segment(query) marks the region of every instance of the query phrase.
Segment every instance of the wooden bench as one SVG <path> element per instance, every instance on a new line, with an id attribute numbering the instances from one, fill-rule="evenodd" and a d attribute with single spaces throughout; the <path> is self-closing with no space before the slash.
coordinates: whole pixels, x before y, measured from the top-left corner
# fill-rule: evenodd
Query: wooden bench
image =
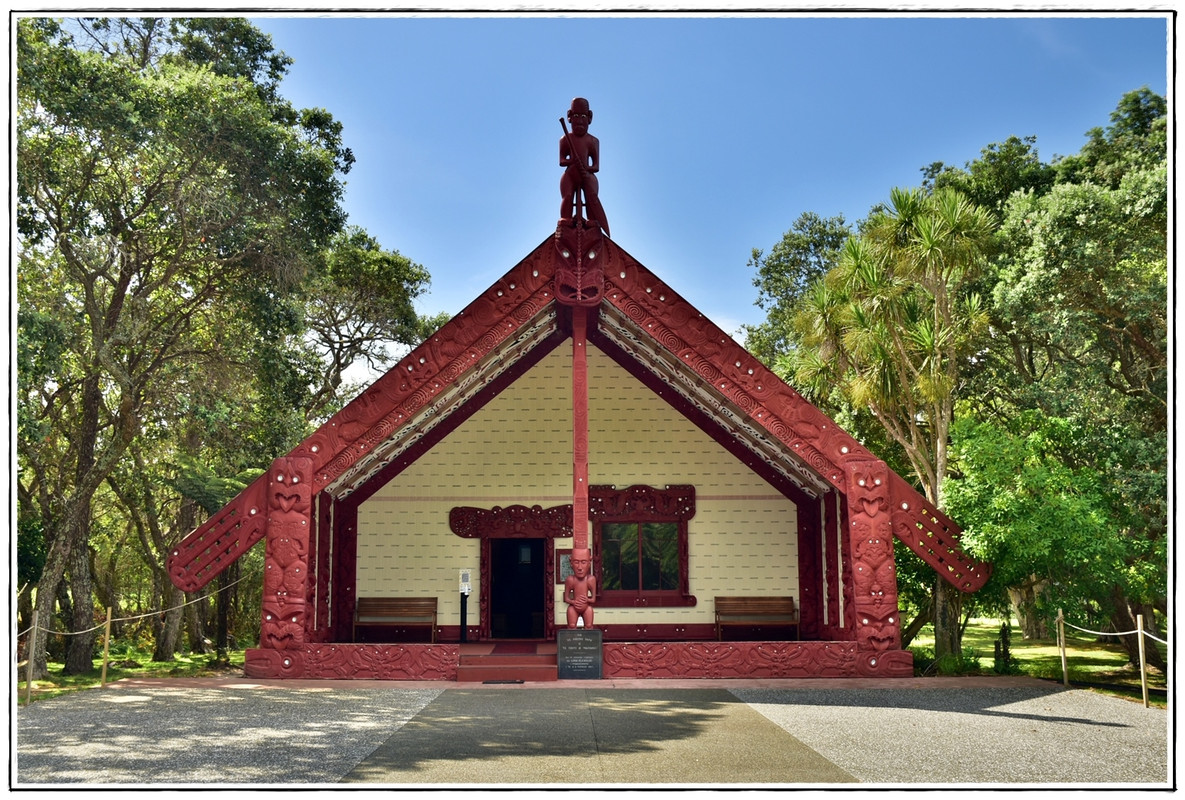
<path id="1" fill-rule="evenodd" d="M 722 640 L 723 628 L 731 626 L 752 626 L 768 625 L 793 626 L 796 640 L 798 638 L 799 614 L 793 597 L 746 596 L 742 597 L 715 597 L 715 619 L 717 639 Z"/>
<path id="2" fill-rule="evenodd" d="M 358 597 L 356 603 L 353 623 L 354 627 L 354 641 L 357 641 L 357 630 L 360 626 L 403 627 L 419 627 L 428 626 L 430 631 L 430 642 L 435 643 L 437 620 L 437 597 Z"/>

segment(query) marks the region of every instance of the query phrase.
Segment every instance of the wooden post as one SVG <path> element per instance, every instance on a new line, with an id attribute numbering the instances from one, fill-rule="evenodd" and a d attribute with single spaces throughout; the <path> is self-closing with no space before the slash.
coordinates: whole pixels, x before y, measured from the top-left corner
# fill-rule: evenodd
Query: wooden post
<path id="1" fill-rule="evenodd" d="M 112 608 L 107 606 L 107 611 L 105 627 L 104 639 L 103 660 L 101 674 L 101 688 L 105 688 L 106 682 L 109 653 L 109 647 L 111 630 L 112 612 Z"/>
<path id="2" fill-rule="evenodd" d="M 1145 641 L 1144 637 L 1143 614 L 1137 614 L 1137 629 L 1141 679 L 1143 704 L 1147 709 L 1149 706 L 1149 697 L 1146 664 Z"/>
<path id="3" fill-rule="evenodd" d="M 26 670 L 26 692 L 25 705 L 28 706 L 31 702 L 31 691 L 33 674 L 34 656 L 34 648 L 37 640 L 38 622 L 38 610 L 34 606 L 32 620 L 32 626 L 30 631 L 27 649 Z"/>
<path id="4" fill-rule="evenodd" d="M 1063 610 L 1059 608 L 1057 619 L 1057 632 L 1063 675 L 1063 682 L 1067 689 L 1070 685 L 1068 677 L 1068 671 L 1066 650 L 1066 646 Z"/>
<path id="5" fill-rule="evenodd" d="M 588 487 L 588 453 L 589 447 L 588 414 L 587 339 L 587 309 L 576 305 L 572 308 L 573 370 L 573 549 L 588 549 L 589 494 Z"/>

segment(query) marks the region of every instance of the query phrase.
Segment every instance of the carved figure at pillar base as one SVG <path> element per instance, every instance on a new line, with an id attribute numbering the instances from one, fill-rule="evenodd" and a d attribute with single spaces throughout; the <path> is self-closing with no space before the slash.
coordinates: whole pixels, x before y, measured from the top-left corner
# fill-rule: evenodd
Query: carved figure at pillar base
<path id="1" fill-rule="evenodd" d="M 579 627 L 578 622 L 582 621 L 585 629 L 593 629 L 593 612 L 596 599 L 596 579 L 591 573 L 591 552 L 587 549 L 573 549 L 571 554 L 572 574 L 565 579 L 564 590 L 564 601 L 568 604 L 567 615 L 567 628 L 572 629 Z"/>

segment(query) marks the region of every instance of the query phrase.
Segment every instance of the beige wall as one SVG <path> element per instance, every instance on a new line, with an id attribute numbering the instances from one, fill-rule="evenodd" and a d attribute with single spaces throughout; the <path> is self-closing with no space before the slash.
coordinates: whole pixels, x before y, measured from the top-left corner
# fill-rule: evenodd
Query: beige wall
<path id="1" fill-rule="evenodd" d="M 358 595 L 437 595 L 443 624 L 454 624 L 459 617 L 458 570 L 471 567 L 476 582 L 479 568 L 479 543 L 454 536 L 448 527 L 448 511 L 455 506 L 559 505 L 571 502 L 572 466 L 570 347 L 566 342 L 361 506 L 358 520 Z M 711 597 L 720 594 L 798 594 L 795 506 L 602 353 L 591 347 L 588 354 L 590 394 L 590 482 L 615 486 L 693 484 L 697 494 L 697 512 L 689 524 L 690 584 L 700 603 L 694 608 L 642 609 L 598 609 L 598 623 L 688 623 L 713 621 Z M 469 624 L 476 625 L 476 584 L 469 611 Z M 557 615 L 565 613 L 557 588 Z M 557 548 L 571 547 L 569 539 L 556 541 Z"/>

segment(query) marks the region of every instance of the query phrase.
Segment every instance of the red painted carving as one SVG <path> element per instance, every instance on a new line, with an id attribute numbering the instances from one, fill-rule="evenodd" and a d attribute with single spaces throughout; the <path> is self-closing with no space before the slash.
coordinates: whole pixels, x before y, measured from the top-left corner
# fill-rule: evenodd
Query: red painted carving
<path id="1" fill-rule="evenodd" d="M 895 650 L 900 648 L 900 619 L 898 611 L 896 577 L 889 509 L 888 467 L 881 461 L 867 461 L 853 467 L 848 492 L 848 517 L 851 533 L 851 589 L 856 638 L 862 650 Z"/>
<path id="2" fill-rule="evenodd" d="M 261 476 L 226 506 L 181 541 L 167 558 L 167 571 L 174 585 L 186 591 L 198 591 L 261 539 L 266 532 L 266 476 Z"/>
<path id="3" fill-rule="evenodd" d="M 572 310 L 572 403 L 573 425 L 573 516 L 572 528 L 574 540 L 573 547 L 585 551 L 588 547 L 589 495 L 589 475 L 588 456 L 589 452 L 587 346 L 588 315 L 586 309 L 578 307 Z"/>
<path id="4" fill-rule="evenodd" d="M 455 507 L 450 510 L 449 519 L 450 528 L 454 534 L 463 538 L 567 538 L 571 536 L 571 505 L 562 505 L 546 508 L 536 505 L 529 507 L 521 505 L 513 505 L 506 507 L 496 506 L 490 509 L 471 507 Z"/>
<path id="5" fill-rule="evenodd" d="M 690 485 L 675 485 L 660 489 L 643 485 L 637 485 L 620 490 L 613 486 L 598 485 L 590 487 L 590 517 L 615 520 L 625 518 L 634 519 L 653 518 L 659 520 L 675 520 L 686 521 L 695 515 L 695 487 Z"/>
<path id="6" fill-rule="evenodd" d="M 907 651 L 861 653 L 854 642 L 633 642 L 629 643 L 605 643 L 604 648 L 604 678 L 678 678 L 682 677 L 759 678 L 856 677 L 861 676 L 912 677 L 912 655 Z"/>
<path id="7" fill-rule="evenodd" d="M 599 229 L 580 220 L 569 222 L 561 221 L 556 231 L 555 293 L 558 301 L 565 305 L 580 307 L 594 307 L 600 304 L 604 289 L 604 269 L 610 260 L 612 249 Z"/>
<path id="8" fill-rule="evenodd" d="M 263 611 L 260 641 L 262 647 L 274 649 L 291 649 L 306 641 L 307 590 L 309 579 L 307 557 L 312 526 L 311 479 L 311 461 L 306 458 L 283 457 L 276 460 L 267 474 L 268 523 L 264 566 Z"/>
<path id="9" fill-rule="evenodd" d="M 380 645 L 346 644 L 314 645 L 305 644 L 289 650 L 250 649 L 246 651 L 245 674 L 252 678 L 351 679 L 456 681 L 459 649 L 457 645 L 444 644 L 426 645 Z"/>
<path id="10" fill-rule="evenodd" d="M 560 214 L 561 223 L 583 220 L 582 208 L 587 210 L 588 222 L 609 234 L 609 226 L 599 199 L 599 188 L 596 174 L 599 170 L 599 140 L 587 131 L 593 115 L 586 99 L 578 97 L 573 99 L 566 118 L 573 125 L 570 134 L 561 117 L 560 122 L 564 129 L 559 146 L 560 155 L 559 163 L 564 170 L 560 186 L 562 200 Z"/>
<path id="11" fill-rule="evenodd" d="M 583 626 L 587 629 L 593 629 L 594 607 L 597 599 L 596 578 L 589 573 L 591 562 L 591 552 L 586 548 L 573 548 L 571 555 L 571 562 L 573 573 L 565 579 L 564 600 L 567 605 L 567 628 L 576 629 L 579 621 L 583 621 Z"/>
<path id="12" fill-rule="evenodd" d="M 977 561 L 960 549 L 958 540 L 959 528 L 896 473 L 890 472 L 888 477 L 891 501 L 892 531 L 901 541 L 933 568 L 942 578 L 961 591 L 970 593 L 981 589 L 991 575 L 991 564 Z"/>

